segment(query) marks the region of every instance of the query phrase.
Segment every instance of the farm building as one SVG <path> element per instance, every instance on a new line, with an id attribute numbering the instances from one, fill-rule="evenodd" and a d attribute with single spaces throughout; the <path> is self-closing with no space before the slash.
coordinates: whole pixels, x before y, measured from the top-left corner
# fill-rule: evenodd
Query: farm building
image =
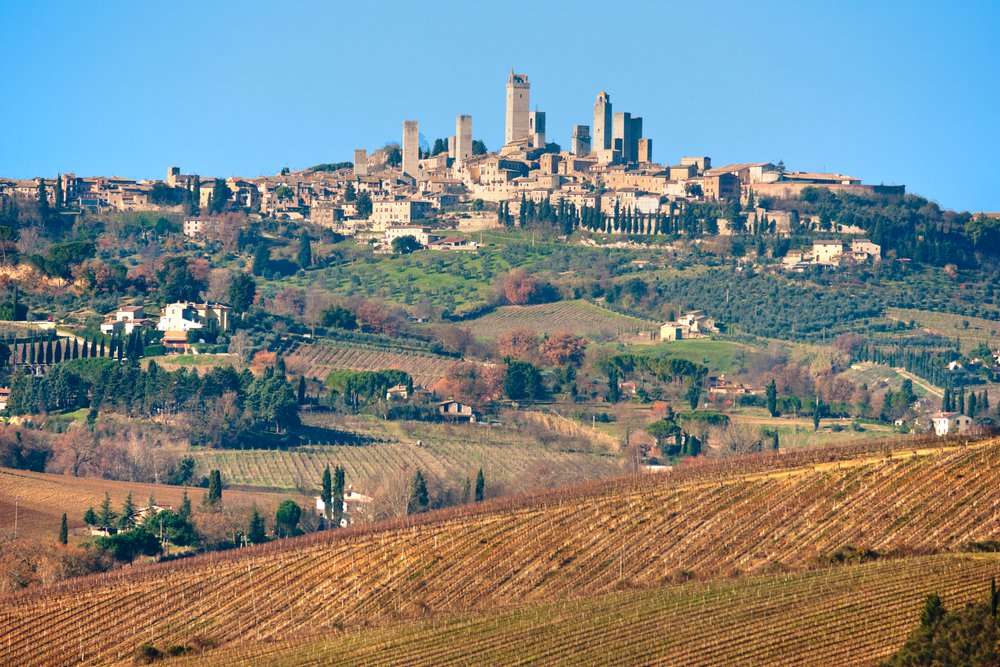
<path id="1" fill-rule="evenodd" d="M 960 434 L 969 432 L 972 426 L 972 419 L 969 417 L 956 412 L 937 412 L 932 417 L 932 421 L 934 429 L 936 435 L 941 436 Z"/>
<path id="2" fill-rule="evenodd" d="M 453 400 L 446 400 L 438 403 L 437 408 L 438 414 L 443 417 L 460 421 L 467 421 L 471 423 L 478 421 L 478 416 L 472 407 Z"/>
<path id="3" fill-rule="evenodd" d="M 342 508 L 343 516 L 341 520 L 341 527 L 346 527 L 354 523 L 372 519 L 371 511 L 372 497 L 356 492 L 350 485 L 343 495 L 342 502 Z M 315 500 L 316 513 L 324 516 L 326 507 L 321 497 L 317 496 Z"/>

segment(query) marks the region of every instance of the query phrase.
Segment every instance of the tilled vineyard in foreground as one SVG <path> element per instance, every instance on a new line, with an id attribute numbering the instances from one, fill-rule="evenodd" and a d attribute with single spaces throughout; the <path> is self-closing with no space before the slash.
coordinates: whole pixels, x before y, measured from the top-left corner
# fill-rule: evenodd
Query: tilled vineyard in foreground
<path id="1" fill-rule="evenodd" d="M 871 456 L 771 470 L 750 463 L 745 474 L 735 462 L 689 474 L 646 477 L 523 501 L 523 506 L 502 503 L 423 517 L 415 525 L 327 534 L 167 565 L 132 569 L 0 600 L 0 662 L 19 664 L 126 661 L 139 644 L 184 645 L 196 636 L 223 645 L 244 639 L 281 640 L 302 632 L 325 633 L 438 612 L 496 608 L 505 605 L 611 592 L 626 587 L 655 587 L 678 579 L 808 568 L 845 544 L 885 551 L 955 549 L 970 540 L 993 539 L 1000 531 L 1000 440 L 959 447 L 928 448 L 917 455 Z"/>

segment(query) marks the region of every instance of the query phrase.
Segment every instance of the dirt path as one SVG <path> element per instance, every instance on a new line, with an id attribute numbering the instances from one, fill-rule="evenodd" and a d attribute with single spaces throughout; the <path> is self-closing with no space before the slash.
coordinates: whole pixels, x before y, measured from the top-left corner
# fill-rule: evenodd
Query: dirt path
<path id="1" fill-rule="evenodd" d="M 929 393 L 938 397 L 943 397 L 944 394 L 943 389 L 931 384 L 906 370 L 898 367 L 893 369 L 901 376 L 912 381 L 914 384 L 919 386 Z"/>

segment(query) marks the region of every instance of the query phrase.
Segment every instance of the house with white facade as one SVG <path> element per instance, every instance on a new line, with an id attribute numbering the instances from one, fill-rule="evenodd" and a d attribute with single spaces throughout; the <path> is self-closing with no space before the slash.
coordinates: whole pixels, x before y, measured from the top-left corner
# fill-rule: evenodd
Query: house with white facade
<path id="1" fill-rule="evenodd" d="M 939 412 L 934 414 L 931 419 L 936 436 L 946 436 L 967 433 L 971 430 L 973 422 L 972 418 L 957 412 Z"/>

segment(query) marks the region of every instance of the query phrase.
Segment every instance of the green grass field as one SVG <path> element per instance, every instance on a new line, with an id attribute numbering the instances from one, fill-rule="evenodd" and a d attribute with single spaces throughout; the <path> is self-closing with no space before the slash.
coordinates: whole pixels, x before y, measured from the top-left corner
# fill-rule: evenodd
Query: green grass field
<path id="1" fill-rule="evenodd" d="M 889 308 L 886 312 L 891 318 L 906 322 L 914 321 L 923 328 L 933 333 L 952 339 L 958 338 L 962 352 L 967 352 L 984 343 L 992 349 L 1000 349 L 1000 321 L 991 320 L 947 313 L 898 308 Z"/>
<path id="2" fill-rule="evenodd" d="M 646 346 L 635 346 L 630 350 L 639 354 L 663 355 L 683 359 L 707 366 L 711 372 L 720 372 L 734 375 L 745 369 L 750 357 L 760 351 L 756 348 L 739 342 L 707 338 L 674 341 L 666 341 Z"/>

